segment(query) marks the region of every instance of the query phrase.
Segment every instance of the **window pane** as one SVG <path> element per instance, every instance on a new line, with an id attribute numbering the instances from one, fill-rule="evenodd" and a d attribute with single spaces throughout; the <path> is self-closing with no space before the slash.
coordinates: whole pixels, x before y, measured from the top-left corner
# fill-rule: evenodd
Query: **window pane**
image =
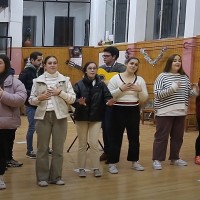
<path id="1" fill-rule="evenodd" d="M 48 1 L 40 0 L 35 1 L 24 1 L 24 6 L 23 29 L 23 42 L 29 38 L 30 38 L 33 46 L 65 46 L 74 45 L 78 46 L 89 45 L 89 27 L 90 5 L 90 1 L 86 0 L 82 1 L 84 3 L 77 2 L 76 0 L 72 1 L 59 1 L 52 0 L 52 2 Z"/>
<path id="2" fill-rule="evenodd" d="M 186 7 L 187 0 L 181 0 L 180 3 L 180 8 L 179 23 L 178 36 L 184 36 L 185 24 Z"/>
<path id="3" fill-rule="evenodd" d="M 7 36 L 8 32 L 8 23 L 6 22 L 0 22 L 0 36 Z"/>
<path id="4" fill-rule="evenodd" d="M 174 37 L 176 37 L 176 29 L 177 23 L 178 5 L 178 0 L 174 1 L 175 0 L 164 0 L 163 3 L 163 10 L 162 21 L 161 38 Z"/>
<path id="5" fill-rule="evenodd" d="M 69 29 L 68 25 L 72 22 L 68 19 L 68 3 L 52 3 L 48 2 L 46 3 L 45 4 L 45 23 L 44 46 L 65 46 L 69 45 L 69 36 L 72 35 L 73 35 L 73 29 Z"/>
<path id="6" fill-rule="evenodd" d="M 110 36 L 112 33 L 113 35 L 113 24 L 114 20 L 113 22 L 114 18 L 113 20 L 114 4 L 114 0 L 109 0 L 111 1 L 106 1 L 106 8 L 105 23 L 105 31 L 109 31 Z M 105 38 L 105 42 L 106 40 L 108 38 Z"/>
<path id="7" fill-rule="evenodd" d="M 72 27 L 73 33 L 73 39 L 72 44 L 75 46 L 88 46 L 89 44 L 89 26 L 90 8 L 90 3 L 70 3 L 70 18 L 73 19 L 73 23 L 71 29 Z"/>
<path id="8" fill-rule="evenodd" d="M 147 1 L 147 6 L 146 29 L 146 37 L 145 35 L 146 40 L 158 39 L 159 37 L 160 24 L 160 20 L 161 12 L 160 13 L 161 7 L 161 0 L 150 0 L 152 1 Z"/>
<path id="9" fill-rule="evenodd" d="M 127 25 L 128 20 L 127 19 L 127 4 L 128 0 L 116 0 L 115 18 L 115 35 L 114 33 L 115 40 L 114 38 L 115 43 L 124 42 L 126 41 Z"/>
<path id="10" fill-rule="evenodd" d="M 186 5 L 186 0 L 180 0 L 180 11 L 179 13 L 179 8 L 178 3 L 179 5 L 179 0 L 150 0 L 152 1 L 148 1 L 147 8 L 147 15 L 146 36 L 146 40 L 158 39 L 163 38 L 176 37 L 177 33 L 176 32 L 178 27 L 178 36 L 183 36 L 184 34 L 185 19 Z M 163 9 L 161 13 L 162 5 L 162 1 L 163 3 Z M 178 20 L 178 16 L 179 18 L 179 24 L 177 24 Z M 154 15 L 152 18 L 152 13 L 154 13 Z M 162 18 L 162 24 L 160 21 Z M 161 24 L 161 29 L 160 27 Z"/>
<path id="11" fill-rule="evenodd" d="M 32 46 L 42 46 L 42 40 L 43 22 L 43 3 L 39 2 L 30 2 L 26 1 L 24 2 L 23 13 L 23 45 L 27 38 L 30 38 L 32 43 Z"/>

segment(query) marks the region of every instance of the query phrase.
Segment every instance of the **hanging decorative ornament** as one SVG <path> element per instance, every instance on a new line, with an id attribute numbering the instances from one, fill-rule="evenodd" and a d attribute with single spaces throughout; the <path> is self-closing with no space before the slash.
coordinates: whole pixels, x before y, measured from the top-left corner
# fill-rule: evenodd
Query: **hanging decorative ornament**
<path id="1" fill-rule="evenodd" d="M 164 54 L 167 49 L 167 47 L 163 47 L 160 52 L 156 59 L 154 60 L 151 59 L 148 54 L 145 50 L 146 49 L 141 48 L 140 51 L 140 53 L 144 55 L 145 60 L 150 64 L 154 66 L 156 65 L 154 64 L 157 64 L 159 60 L 163 57 Z"/>

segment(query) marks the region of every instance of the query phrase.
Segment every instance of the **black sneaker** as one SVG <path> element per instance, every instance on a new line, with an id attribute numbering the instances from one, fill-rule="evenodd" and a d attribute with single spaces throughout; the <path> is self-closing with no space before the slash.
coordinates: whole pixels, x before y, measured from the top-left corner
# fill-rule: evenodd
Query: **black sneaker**
<path id="1" fill-rule="evenodd" d="M 36 159 L 36 153 L 33 151 L 27 151 L 26 156 L 28 158 L 32 159 Z"/>
<path id="2" fill-rule="evenodd" d="M 12 160 L 7 161 L 7 167 L 20 167 L 24 164 L 13 159 L 10 159 Z"/>

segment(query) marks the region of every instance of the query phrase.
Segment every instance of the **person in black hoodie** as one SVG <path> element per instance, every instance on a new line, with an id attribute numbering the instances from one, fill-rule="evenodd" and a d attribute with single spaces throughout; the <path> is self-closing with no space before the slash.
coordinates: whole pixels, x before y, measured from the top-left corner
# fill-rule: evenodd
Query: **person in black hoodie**
<path id="1" fill-rule="evenodd" d="M 97 65 L 93 62 L 89 62 L 85 64 L 83 69 L 84 75 L 83 79 L 74 85 L 74 90 L 76 94 L 76 100 L 73 106 L 75 107 L 74 118 L 76 126 L 78 137 L 79 142 L 78 155 L 78 159 L 79 177 L 86 177 L 85 166 L 86 165 L 87 141 L 90 147 L 91 166 L 94 171 L 94 176 L 99 177 L 102 175 L 99 169 L 100 162 L 99 159 L 98 140 L 101 127 L 101 122 L 103 118 L 106 106 L 106 105 L 111 106 L 114 102 L 111 94 L 106 85 L 100 78 L 97 74 Z"/>
<path id="2" fill-rule="evenodd" d="M 34 159 L 36 158 L 36 154 L 33 150 L 33 135 L 35 131 L 35 122 L 34 115 L 35 117 L 36 106 L 30 105 L 28 101 L 28 100 L 30 96 L 31 90 L 33 83 L 33 79 L 37 78 L 39 76 L 44 73 L 44 69 L 42 66 L 43 57 L 41 52 L 34 52 L 30 54 L 30 57 L 24 69 L 20 74 L 19 76 L 19 80 L 24 84 L 27 91 L 27 99 L 25 103 L 25 107 L 26 113 L 28 120 L 29 125 L 28 128 L 26 136 L 27 145 L 27 149 L 26 156 L 32 159 Z"/>

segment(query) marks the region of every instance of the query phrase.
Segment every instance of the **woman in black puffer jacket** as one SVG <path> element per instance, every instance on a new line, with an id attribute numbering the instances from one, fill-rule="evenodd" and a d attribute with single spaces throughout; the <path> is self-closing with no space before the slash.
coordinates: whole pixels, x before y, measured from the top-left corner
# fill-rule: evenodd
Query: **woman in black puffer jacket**
<path id="1" fill-rule="evenodd" d="M 99 169 L 99 155 L 98 142 L 99 134 L 101 127 L 101 122 L 104 115 L 106 105 L 110 106 L 114 103 L 111 94 L 106 85 L 100 78 L 97 74 L 98 69 L 95 63 L 91 62 L 86 63 L 83 69 L 84 75 L 83 79 L 76 83 L 74 87 L 74 90 L 76 94 L 76 100 L 73 105 L 75 108 L 74 116 L 79 142 L 78 156 L 78 160 L 79 176 L 82 177 L 86 177 L 85 167 L 86 165 L 86 159 L 87 143 L 89 143 L 90 149 L 90 156 L 91 166 L 94 171 L 94 177 L 100 177 L 101 173 Z"/>

